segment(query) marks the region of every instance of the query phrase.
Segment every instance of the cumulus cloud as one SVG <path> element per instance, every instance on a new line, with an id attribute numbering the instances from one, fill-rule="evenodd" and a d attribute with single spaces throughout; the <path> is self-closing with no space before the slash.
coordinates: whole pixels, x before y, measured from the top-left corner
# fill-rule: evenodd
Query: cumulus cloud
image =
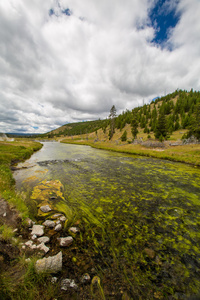
<path id="1" fill-rule="evenodd" d="M 158 1 L 120 0 L 101 1 L 87 0 L 83 1 L 73 0 L 34 0 L 7 0 L 0 3 L 0 100 L 0 131 L 5 132 L 46 132 L 69 122 L 98 119 L 107 117 L 112 104 L 116 106 L 118 113 L 126 109 L 130 109 L 165 93 L 171 92 L 178 88 L 199 90 L 200 82 L 199 76 L 200 62 L 200 43 L 199 39 L 200 25 L 199 15 L 200 5 L 199 0 L 182 0 L 178 1 L 166 0 L 160 12 L 164 14 L 174 11 L 180 17 L 175 27 L 168 28 L 167 39 L 162 45 L 155 42 L 157 27 L 152 22 L 150 15 Z"/>

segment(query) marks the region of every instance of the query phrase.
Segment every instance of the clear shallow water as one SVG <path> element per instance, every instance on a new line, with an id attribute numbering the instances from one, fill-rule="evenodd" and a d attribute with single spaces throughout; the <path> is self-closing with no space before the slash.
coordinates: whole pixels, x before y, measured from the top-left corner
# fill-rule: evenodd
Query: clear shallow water
<path id="1" fill-rule="evenodd" d="M 172 296 L 176 299 L 183 299 L 186 294 L 190 295 L 198 292 L 200 280 L 200 251 L 199 247 L 200 235 L 200 169 L 182 164 L 149 158 L 125 155 L 117 153 L 99 150 L 86 146 L 52 143 L 44 143 L 43 148 L 32 156 L 29 160 L 19 166 L 28 168 L 19 170 L 14 173 L 17 188 L 29 190 L 43 180 L 59 179 L 65 187 L 65 199 L 74 212 L 75 220 L 81 220 L 82 233 L 76 240 L 78 250 L 70 254 L 79 262 L 79 269 L 90 272 L 95 268 L 98 275 L 102 278 L 104 293 L 110 299 L 121 299 L 120 289 L 130 297 L 145 299 L 160 299 Z"/>

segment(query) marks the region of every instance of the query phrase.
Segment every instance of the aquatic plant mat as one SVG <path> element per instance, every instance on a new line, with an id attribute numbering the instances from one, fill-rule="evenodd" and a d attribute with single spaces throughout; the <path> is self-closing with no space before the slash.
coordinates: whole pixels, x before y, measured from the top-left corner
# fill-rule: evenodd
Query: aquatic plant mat
<path id="1" fill-rule="evenodd" d="M 65 236 L 69 235 L 69 226 L 78 226 L 80 231 L 73 235 L 74 241 L 63 253 L 63 277 L 74 279 L 80 288 L 70 295 L 66 293 L 61 299 L 187 299 L 187 297 L 198 293 L 200 289 L 200 184 L 200 169 L 182 164 L 142 157 L 125 155 L 98 150 L 83 146 L 58 144 L 57 153 L 59 153 L 57 160 L 42 159 L 38 158 L 37 171 L 41 171 L 38 176 L 35 185 L 41 184 L 42 180 L 59 180 L 64 186 L 63 196 L 67 205 L 71 210 L 70 221 L 65 230 Z M 81 284 L 81 278 L 87 272 L 94 280 L 88 284 Z M 24 181 L 22 187 L 34 186 L 34 182 Z M 64 159 L 61 153 L 65 146 L 68 158 Z M 49 143 L 48 147 L 57 147 L 57 145 L 51 146 Z M 43 169 L 49 170 L 42 174 Z M 64 203 L 62 199 L 58 203 Z"/>

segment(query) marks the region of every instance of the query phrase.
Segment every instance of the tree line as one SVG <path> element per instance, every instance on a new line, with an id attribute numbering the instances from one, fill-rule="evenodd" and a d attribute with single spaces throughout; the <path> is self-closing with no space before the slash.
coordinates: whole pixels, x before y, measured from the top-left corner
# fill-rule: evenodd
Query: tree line
<path id="1" fill-rule="evenodd" d="M 139 127 L 143 129 L 144 133 L 150 134 L 154 134 L 155 138 L 161 141 L 168 138 L 175 131 L 181 129 L 188 129 L 188 132 L 186 138 L 193 135 L 198 139 L 200 139 L 200 92 L 194 91 L 192 88 L 190 92 L 179 90 L 165 96 L 157 99 L 149 104 L 146 104 L 141 107 L 134 108 L 132 111 L 127 110 L 116 117 L 116 110 L 115 106 L 112 106 L 109 117 L 110 123 L 109 139 L 111 139 L 116 128 L 122 130 L 126 124 L 130 124 L 133 138 L 134 140 L 137 136 L 138 130 Z M 124 131 L 121 137 L 122 141 L 126 141 L 128 132 Z"/>
<path id="2" fill-rule="evenodd" d="M 175 131 L 181 129 L 188 129 L 188 132 L 186 138 L 193 135 L 200 140 L 200 92 L 191 90 L 192 91 L 179 90 L 157 99 L 149 104 L 146 104 L 140 107 L 137 107 L 131 110 L 126 110 L 117 116 L 117 111 L 114 104 L 111 108 L 110 113 L 107 119 L 66 124 L 55 132 L 53 131 L 42 136 L 51 137 L 64 135 L 65 136 L 70 136 L 88 134 L 92 132 L 97 132 L 101 128 L 105 134 L 108 127 L 109 129 L 108 135 L 111 140 L 117 128 L 122 132 L 121 140 L 126 142 L 127 138 L 127 132 L 123 130 L 126 125 L 130 123 L 133 140 L 137 138 L 138 130 L 141 129 L 150 137 L 153 135 L 161 141 L 168 138 Z"/>

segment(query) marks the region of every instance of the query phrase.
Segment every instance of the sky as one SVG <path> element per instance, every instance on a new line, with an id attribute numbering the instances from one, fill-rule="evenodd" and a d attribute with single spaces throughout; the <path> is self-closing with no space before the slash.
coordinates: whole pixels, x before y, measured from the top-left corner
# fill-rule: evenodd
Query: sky
<path id="1" fill-rule="evenodd" d="M 111 106 L 115 105 L 118 114 L 127 109 L 131 110 L 136 107 L 149 102 L 156 97 L 165 95 L 178 89 L 191 90 L 200 90 L 200 0 L 83 0 L 1 0 L 0 5 L 0 132 L 37 133 L 44 133 L 68 123 L 108 118 Z"/>

